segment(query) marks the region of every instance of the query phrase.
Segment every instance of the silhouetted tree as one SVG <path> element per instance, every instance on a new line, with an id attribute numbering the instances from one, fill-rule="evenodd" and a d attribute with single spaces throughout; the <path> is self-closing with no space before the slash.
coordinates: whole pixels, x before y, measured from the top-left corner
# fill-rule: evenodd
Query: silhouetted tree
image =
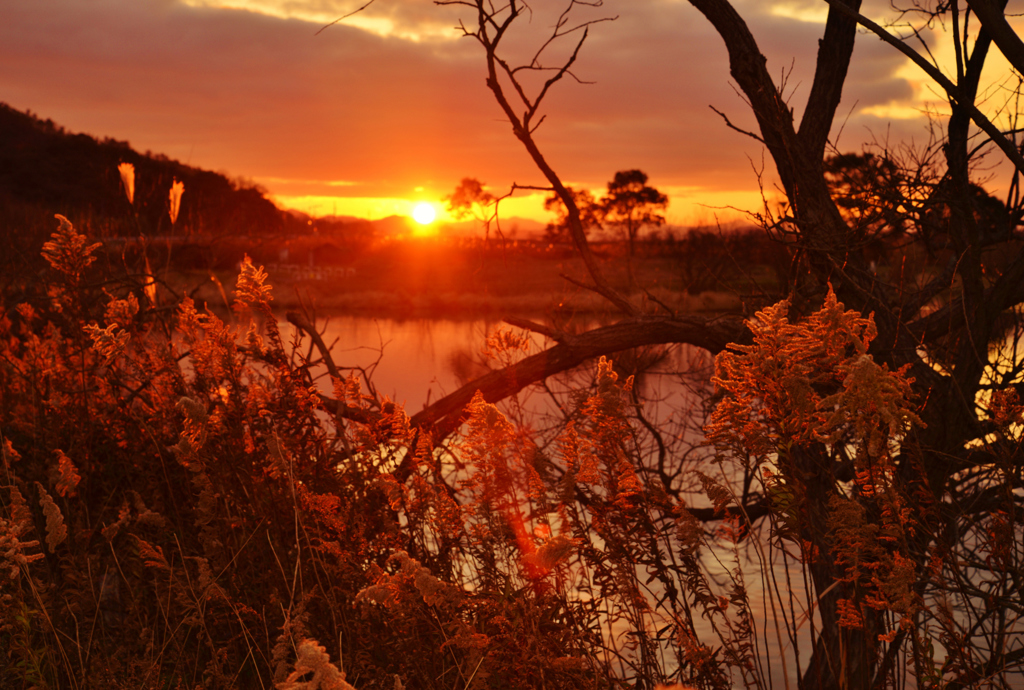
<path id="1" fill-rule="evenodd" d="M 862 242 L 870 259 L 883 258 L 890 247 L 907 233 L 913 233 L 930 254 L 950 248 L 949 222 L 953 216 L 951 205 L 958 204 L 972 215 L 979 241 L 985 244 L 1006 239 L 1011 229 L 1018 221 L 1012 217 L 1004 203 L 973 182 L 967 184 L 965 195 L 958 201 L 952 190 L 952 178 L 932 163 L 934 157 L 941 152 L 944 142 L 927 147 L 917 158 L 903 161 L 890 154 L 850 153 L 828 156 L 824 162 L 825 178 L 837 207 L 850 228 L 850 235 Z"/>
<path id="2" fill-rule="evenodd" d="M 577 206 L 584 232 L 588 234 L 593 230 L 602 226 L 603 209 L 589 190 L 577 190 L 571 187 L 567 187 Z M 555 213 L 557 219 L 546 226 L 545 235 L 549 241 L 560 241 L 570 239 L 568 228 L 568 213 L 565 205 L 557 194 L 552 193 L 545 200 L 544 206 L 545 210 Z"/>
<path id="3" fill-rule="evenodd" d="M 600 201 L 604 223 L 623 232 L 627 241 L 627 267 L 629 271 L 631 282 L 635 284 L 632 263 L 635 253 L 635 244 L 640 231 L 645 227 L 662 225 L 666 221 L 663 213 L 668 203 L 668 197 L 647 184 L 648 178 L 647 174 L 639 170 L 618 171 L 607 186 L 607 193 Z"/>
<path id="4" fill-rule="evenodd" d="M 909 208 L 911 201 L 908 194 L 906 175 L 892 159 L 870 153 L 855 154 L 847 153 L 827 157 L 824 162 L 824 172 L 837 206 L 850 226 L 852 231 L 866 236 L 880 233 L 899 234 L 903 231 L 910 215 Z"/>
<path id="5" fill-rule="evenodd" d="M 446 206 L 450 214 L 461 220 L 473 218 L 487 226 L 492 221 L 496 212 L 495 197 L 485 189 L 485 184 L 474 178 L 464 178 L 451 195 L 445 197 Z"/>

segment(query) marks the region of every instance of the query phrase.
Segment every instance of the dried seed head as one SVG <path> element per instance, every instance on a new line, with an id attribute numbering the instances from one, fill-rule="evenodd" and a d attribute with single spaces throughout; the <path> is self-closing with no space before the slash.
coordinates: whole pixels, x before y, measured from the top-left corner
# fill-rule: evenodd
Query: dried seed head
<path id="1" fill-rule="evenodd" d="M 124 162 L 118 165 L 118 169 L 129 204 L 133 204 L 134 200 L 134 188 L 135 172 L 133 164 Z"/>
<path id="2" fill-rule="evenodd" d="M 184 186 L 183 182 L 174 180 L 169 193 L 169 213 L 172 225 L 176 223 L 177 218 L 179 214 L 181 197 L 184 190 Z"/>

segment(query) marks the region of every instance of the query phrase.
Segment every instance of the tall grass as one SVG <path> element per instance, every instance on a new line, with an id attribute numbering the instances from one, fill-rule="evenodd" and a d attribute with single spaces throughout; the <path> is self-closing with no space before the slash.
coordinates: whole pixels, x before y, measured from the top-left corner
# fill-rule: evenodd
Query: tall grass
<path id="1" fill-rule="evenodd" d="M 228 322 L 187 299 L 151 298 L 149 276 L 105 274 L 93 259 L 98 247 L 63 220 L 42 250 L 49 272 L 0 308 L 0 686 L 31 688 L 649 688 L 677 682 L 704 688 L 787 687 L 808 665 L 807 644 L 830 625 L 846 640 L 864 639 L 897 653 L 910 644 L 919 677 L 943 677 L 943 662 L 920 622 L 927 610 L 906 552 L 931 519 L 917 477 L 895 477 L 888 456 L 915 424 L 903 373 L 878 368 L 865 353 L 874 325 L 830 298 L 820 312 L 800 322 L 788 321 L 784 304 L 757 314 L 755 341 L 719 357 L 716 382 L 721 393 L 706 445 L 692 442 L 694 430 L 649 420 L 631 377 L 602 358 L 585 384 L 563 401 L 558 429 L 546 437 L 515 413 L 474 398 L 457 435 L 440 439 L 413 425 L 402 407 L 367 395 L 357 379 L 334 366 L 333 397 L 320 392 L 310 373 L 328 355 L 299 338 L 285 343 L 271 307 L 273 292 L 262 269 L 244 260 L 234 290 L 234 314 Z M 838 496 L 826 514 L 808 514 L 823 474 L 803 471 L 808 443 L 849 448 L 853 475 L 827 487 Z M 521 358 L 526 341 L 510 332 L 490 338 L 486 353 L 504 366 Z M 990 558 L 1013 561 L 1013 528 L 992 523 Z M 1007 398 L 999 423 L 1007 434 L 1021 420 L 1021 405 Z M 826 619 L 817 606 L 827 596 L 840 597 L 839 620 Z M 818 595 L 809 609 L 800 604 L 813 576 Z"/>
<path id="2" fill-rule="evenodd" d="M 0 323 L 0 419 L 4 450 L 2 462 L 0 686 L 9 687 L 379 687 L 612 687 L 616 677 L 644 678 L 657 664 L 636 662 L 626 629 L 614 621 L 629 619 L 646 655 L 655 650 L 633 559 L 611 548 L 628 524 L 609 526 L 603 544 L 587 535 L 594 513 L 581 513 L 578 492 L 595 488 L 612 522 L 643 520 L 643 488 L 618 445 L 627 443 L 626 392 L 609 366 L 602 363 L 596 397 L 584 399 L 560 457 L 548 457 L 497 409 L 478 400 L 472 407 L 464 436 L 435 445 L 426 431 L 411 428 L 402 408 L 364 396 L 355 378 L 335 381 L 335 400 L 317 393 L 298 343 L 284 343 L 271 308 L 272 290 L 262 270 L 245 261 L 235 289 L 236 317 L 227 323 L 185 298 L 169 311 L 150 298 L 148 276 L 114 280 L 98 272 L 93 260 L 97 248 L 61 217 L 59 228 L 42 250 L 51 271 L 22 302 L 4 306 Z M 584 549 L 607 551 L 596 571 L 581 567 Z M 413 470 L 400 482 L 393 470 L 402 463 Z"/>

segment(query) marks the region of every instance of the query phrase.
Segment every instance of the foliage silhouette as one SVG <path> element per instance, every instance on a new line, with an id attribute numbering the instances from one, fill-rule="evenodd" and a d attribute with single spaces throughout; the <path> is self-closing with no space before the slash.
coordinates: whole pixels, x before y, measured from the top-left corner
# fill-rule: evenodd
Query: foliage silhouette
<path id="1" fill-rule="evenodd" d="M 603 221 L 602 208 L 589 190 L 578 190 L 568 187 L 568 191 L 572 195 L 580 214 L 581 221 L 585 234 L 601 227 Z M 547 211 L 556 213 L 556 221 L 548 224 L 545 230 L 545 236 L 552 241 L 561 241 L 569 239 L 567 227 L 567 211 L 560 197 L 555 193 L 545 199 L 544 207 Z"/>
<path id="2" fill-rule="evenodd" d="M 668 205 L 668 198 L 656 189 L 647 185 L 648 177 L 644 172 L 634 169 L 617 172 L 607 186 L 607 194 L 601 198 L 601 209 L 604 222 L 623 231 L 627 239 L 628 259 L 630 263 L 635 253 L 635 244 L 641 229 L 650 226 L 660 226 L 666 221 L 662 213 Z"/>

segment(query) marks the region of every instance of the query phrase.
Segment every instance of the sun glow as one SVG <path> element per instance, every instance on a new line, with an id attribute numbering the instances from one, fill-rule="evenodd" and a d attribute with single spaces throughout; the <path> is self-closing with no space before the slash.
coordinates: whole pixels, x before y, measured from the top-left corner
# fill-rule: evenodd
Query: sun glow
<path id="1" fill-rule="evenodd" d="M 434 221 L 437 215 L 436 210 L 433 205 L 427 202 L 422 202 L 417 204 L 413 209 L 412 214 L 413 219 L 418 223 L 422 225 L 428 225 Z"/>

